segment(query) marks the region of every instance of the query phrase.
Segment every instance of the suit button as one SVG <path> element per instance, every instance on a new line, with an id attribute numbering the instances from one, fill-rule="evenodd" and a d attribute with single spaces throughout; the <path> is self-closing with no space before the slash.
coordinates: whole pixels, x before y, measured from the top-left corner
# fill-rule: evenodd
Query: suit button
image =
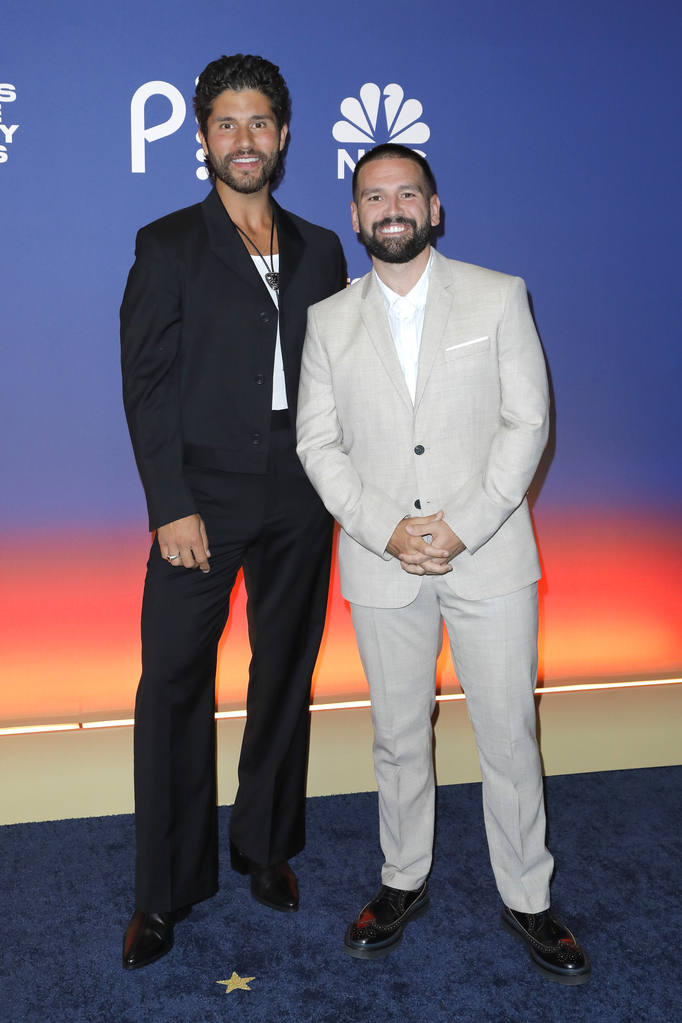
<path id="1" fill-rule="evenodd" d="M 265 323 L 269 322 L 269 317 L 267 313 L 265 312 L 261 312 L 260 317 L 261 321 Z"/>
<path id="2" fill-rule="evenodd" d="M 264 376 L 261 374 L 257 374 L 255 378 L 255 382 L 261 386 L 264 382 Z"/>
<path id="3" fill-rule="evenodd" d="M 420 455 L 424 454 L 425 448 L 421 445 L 417 445 L 414 449 L 415 454 Z"/>
<path id="4" fill-rule="evenodd" d="M 252 436 L 252 443 L 255 445 L 259 444 L 261 439 L 260 435 L 256 433 L 255 432 Z"/>
<path id="5" fill-rule="evenodd" d="M 421 504 L 419 499 L 416 499 L 414 503 L 414 507 L 419 510 L 421 510 Z"/>

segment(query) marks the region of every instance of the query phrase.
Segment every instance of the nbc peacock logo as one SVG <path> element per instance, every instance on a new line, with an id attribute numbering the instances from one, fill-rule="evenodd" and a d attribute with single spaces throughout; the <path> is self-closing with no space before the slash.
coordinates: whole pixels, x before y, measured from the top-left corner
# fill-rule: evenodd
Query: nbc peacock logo
<path id="1" fill-rule="evenodd" d="M 420 119 L 423 112 L 422 103 L 415 99 L 404 100 L 404 89 L 399 85 L 394 83 L 386 86 L 383 91 L 375 83 L 366 83 L 360 90 L 360 99 L 347 96 L 339 106 L 344 119 L 336 122 L 331 131 L 336 142 L 365 145 L 357 151 L 357 159 L 364 155 L 366 149 L 383 142 L 393 142 L 414 147 L 425 143 L 430 137 L 430 127 Z M 347 166 L 353 172 L 355 163 L 346 149 L 338 149 L 338 178 L 343 180 Z M 384 119 L 380 117 L 382 94 Z"/>

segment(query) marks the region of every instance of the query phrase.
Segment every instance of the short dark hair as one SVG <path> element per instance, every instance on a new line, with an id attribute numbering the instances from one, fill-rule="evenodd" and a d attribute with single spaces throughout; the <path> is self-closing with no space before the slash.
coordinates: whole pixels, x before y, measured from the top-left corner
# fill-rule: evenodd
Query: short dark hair
<path id="1" fill-rule="evenodd" d="M 208 64 L 198 79 L 193 103 L 194 111 L 202 133 L 206 138 L 208 121 L 216 98 L 227 90 L 238 92 L 250 90 L 260 92 L 268 98 L 279 130 L 289 121 L 290 99 L 288 88 L 277 66 L 262 57 L 238 53 L 231 56 L 224 55 Z"/>
<path id="2" fill-rule="evenodd" d="M 357 162 L 353 173 L 352 186 L 353 198 L 357 203 L 358 187 L 358 178 L 360 170 L 367 164 L 378 160 L 395 159 L 407 159 L 413 161 L 421 168 L 427 188 L 427 199 L 431 198 L 436 192 L 436 185 L 434 176 L 426 159 L 418 152 L 400 144 L 394 143 L 386 143 L 377 146 L 365 153 Z"/>

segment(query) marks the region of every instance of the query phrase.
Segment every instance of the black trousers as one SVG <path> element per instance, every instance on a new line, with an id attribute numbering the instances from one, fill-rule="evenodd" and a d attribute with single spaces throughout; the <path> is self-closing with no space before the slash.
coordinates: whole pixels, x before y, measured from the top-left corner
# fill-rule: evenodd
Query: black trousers
<path id="1" fill-rule="evenodd" d="M 218 862 L 216 792 L 215 677 L 218 644 L 228 617 L 230 595 L 240 566 L 244 568 L 249 636 L 252 651 L 247 702 L 247 717 L 239 765 L 239 787 L 231 819 L 231 840 L 241 853 L 263 865 L 294 857 L 305 845 L 305 791 L 309 734 L 309 706 L 311 679 L 324 627 L 329 581 L 333 522 L 309 482 L 296 455 L 293 429 L 273 430 L 267 475 L 262 476 L 186 468 L 186 473 L 206 527 L 211 552 L 210 573 L 171 567 L 154 542 L 148 562 L 142 613 L 142 672 L 135 709 L 136 908 L 148 912 L 166 912 L 211 896 L 218 890 Z"/>

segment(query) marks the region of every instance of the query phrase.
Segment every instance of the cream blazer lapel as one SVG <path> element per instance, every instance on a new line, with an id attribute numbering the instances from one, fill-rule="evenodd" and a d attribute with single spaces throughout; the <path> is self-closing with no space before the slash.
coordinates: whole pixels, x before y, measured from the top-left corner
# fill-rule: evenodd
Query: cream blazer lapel
<path id="1" fill-rule="evenodd" d="M 443 336 L 453 309 L 453 296 L 452 292 L 453 276 L 449 261 L 434 250 L 422 333 L 414 407 L 415 411 L 419 406 L 435 361 L 440 350 Z"/>
<path id="2" fill-rule="evenodd" d="M 416 411 L 422 398 L 437 356 L 441 348 L 443 336 L 454 308 L 452 289 L 454 278 L 449 261 L 434 250 L 420 349 L 419 366 L 414 406 L 410 396 L 395 348 L 382 295 L 373 271 L 368 274 L 363 284 L 361 315 L 370 337 L 386 371 L 404 403 L 411 413 Z"/>
<path id="3" fill-rule="evenodd" d="M 410 411 L 413 412 L 413 405 L 395 347 L 390 328 L 382 294 L 375 278 L 375 274 L 372 270 L 367 276 L 363 284 L 361 314 L 365 326 L 382 363 L 402 400 Z"/>

